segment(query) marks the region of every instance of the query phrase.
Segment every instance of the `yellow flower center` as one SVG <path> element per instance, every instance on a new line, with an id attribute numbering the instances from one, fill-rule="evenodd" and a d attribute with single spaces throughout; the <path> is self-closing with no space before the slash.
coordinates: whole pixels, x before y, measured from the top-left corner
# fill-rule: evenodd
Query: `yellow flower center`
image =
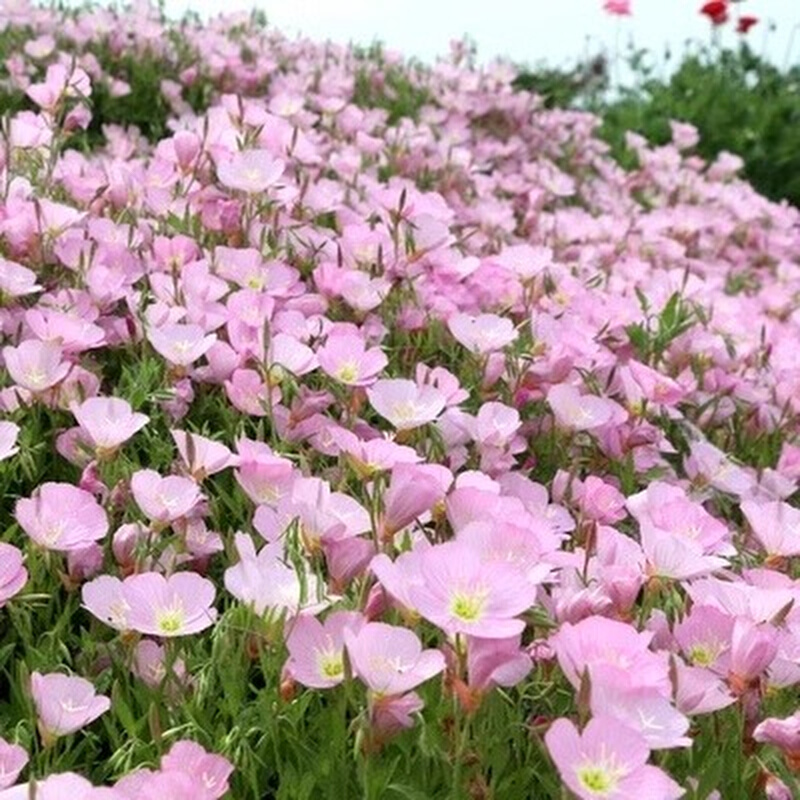
<path id="1" fill-rule="evenodd" d="M 342 676 L 344 672 L 344 663 L 342 653 L 328 652 L 320 653 L 318 657 L 319 673 L 326 678 L 331 679 L 336 679 Z"/>
<path id="2" fill-rule="evenodd" d="M 616 789 L 619 779 L 617 775 L 613 771 L 603 766 L 587 765 L 578 769 L 576 773 L 579 781 L 585 788 L 594 794 L 599 797 L 607 797 Z"/>
<path id="3" fill-rule="evenodd" d="M 343 383 L 351 383 L 357 380 L 359 376 L 359 372 L 358 365 L 353 361 L 349 361 L 342 364 L 335 372 L 335 377 Z"/>
<path id="4" fill-rule="evenodd" d="M 165 609 L 158 613 L 156 620 L 158 628 L 163 635 L 173 635 L 179 632 L 184 624 L 184 613 L 182 608 Z"/>
<path id="5" fill-rule="evenodd" d="M 469 594 L 462 592 L 458 592 L 453 595 L 450 605 L 450 611 L 453 616 L 467 623 L 473 623 L 479 621 L 483 615 L 486 598 L 486 592 L 480 592 Z"/>
<path id="6" fill-rule="evenodd" d="M 694 665 L 702 667 L 709 667 L 716 661 L 721 649 L 717 643 L 708 642 L 706 643 L 696 644 L 689 650 L 688 655 L 690 662 Z"/>

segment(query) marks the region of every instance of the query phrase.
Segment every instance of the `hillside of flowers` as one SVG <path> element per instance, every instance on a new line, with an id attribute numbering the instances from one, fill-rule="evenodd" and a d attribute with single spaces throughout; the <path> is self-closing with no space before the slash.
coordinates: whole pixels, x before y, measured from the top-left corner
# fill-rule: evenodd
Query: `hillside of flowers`
<path id="1" fill-rule="evenodd" d="M 696 155 L 697 130 L 676 121 L 664 147 L 629 134 L 630 170 L 611 158 L 593 114 L 545 108 L 541 97 L 511 87 L 517 72 L 503 61 L 476 68 L 463 42 L 432 67 L 410 64 L 394 53 L 286 38 L 252 15 L 167 24 L 153 7 L 63 12 L 5 0 L 0 33 L 0 800 L 329 800 L 788 798 L 800 796 L 800 211 L 764 199 L 739 177 L 742 160 L 725 152 L 709 164 Z"/>

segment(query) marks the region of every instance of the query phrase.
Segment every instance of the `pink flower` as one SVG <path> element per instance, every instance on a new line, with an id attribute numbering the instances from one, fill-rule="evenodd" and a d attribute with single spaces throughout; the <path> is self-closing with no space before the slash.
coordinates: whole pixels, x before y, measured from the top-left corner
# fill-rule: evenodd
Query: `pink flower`
<path id="1" fill-rule="evenodd" d="M 88 98 L 91 94 L 91 80 L 84 70 L 78 67 L 68 67 L 60 63 L 48 65 L 45 83 L 35 84 L 28 87 L 26 94 L 42 109 L 52 114 L 56 111 L 57 107 L 67 98 Z"/>
<path id="2" fill-rule="evenodd" d="M 376 737 L 375 741 L 379 743 L 404 730 L 412 727 L 414 723 L 412 715 L 421 711 L 425 704 L 416 692 L 412 692 L 402 695 L 370 695 L 370 719 L 371 731 Z"/>
<path id="3" fill-rule="evenodd" d="M 29 758 L 27 752 L 21 747 L 15 744 L 11 744 L 2 738 L 0 738 L 0 790 L 4 789 L 13 784 L 17 779 L 19 774 L 28 762 Z"/>
<path id="4" fill-rule="evenodd" d="M 223 444 L 197 434 L 179 430 L 172 430 L 171 433 L 186 468 L 194 480 L 201 482 L 207 477 L 239 463 L 239 459 Z"/>
<path id="5" fill-rule="evenodd" d="M 20 550 L 12 545 L 0 542 L 0 608 L 2 608 L 6 601 L 18 593 L 24 586 L 28 579 L 28 573 L 23 564 L 23 556 Z"/>
<path id="6" fill-rule="evenodd" d="M 774 745 L 782 750 L 790 763 L 796 768 L 800 766 L 800 710 L 785 718 L 777 718 L 771 717 L 764 720 L 754 729 L 753 736 L 755 741 Z"/>
<path id="7" fill-rule="evenodd" d="M 676 580 L 687 580 L 700 577 L 720 570 L 728 566 L 728 561 L 718 556 L 705 555 L 701 546 L 698 542 L 678 536 L 644 522 L 640 527 L 640 536 L 643 550 L 647 559 L 647 571 L 649 575 Z"/>
<path id="8" fill-rule="evenodd" d="M 199 325 L 193 324 L 172 323 L 155 328 L 151 328 L 148 333 L 148 338 L 154 349 L 168 361 L 175 366 L 186 367 L 203 356 L 217 340 L 216 335 L 212 334 L 206 335 L 203 329 Z"/>
<path id="9" fill-rule="evenodd" d="M 363 616 L 355 612 L 338 611 L 329 615 L 323 624 L 311 615 L 300 615 L 291 624 L 286 642 L 289 653 L 286 669 L 295 681 L 307 687 L 323 689 L 339 685 L 344 679 L 344 634 L 347 629 L 356 635 L 366 622 Z"/>
<path id="10" fill-rule="evenodd" d="M 71 800 L 126 800 L 126 796 L 115 788 L 103 787 L 95 787 L 83 777 L 70 772 L 52 774 L 42 781 L 29 782 L 17 785 L 0 793 L 0 800 L 28 800 L 35 795 L 35 800 L 63 800 L 67 797 Z"/>
<path id="11" fill-rule="evenodd" d="M 643 737 L 611 716 L 597 716 L 590 720 L 583 732 L 579 734 L 573 722 L 563 718 L 556 720 L 545 735 L 545 743 L 563 781 L 582 800 L 626 800 L 636 798 L 657 798 L 667 800 L 681 797 L 685 792 L 663 771 L 646 763 L 649 757 L 649 749 Z"/>
<path id="12" fill-rule="evenodd" d="M 203 497 L 195 481 L 188 478 L 172 475 L 164 477 L 152 469 L 136 471 L 131 478 L 131 491 L 138 506 L 153 522 L 164 525 L 186 516 Z"/>
<path id="13" fill-rule="evenodd" d="M 84 607 L 97 618 L 117 630 L 122 631 L 130 628 L 128 619 L 131 608 L 125 596 L 124 582 L 114 576 L 102 575 L 82 586 L 82 596 Z"/>
<path id="14" fill-rule="evenodd" d="M 639 733 L 651 749 L 659 749 L 691 746 L 692 742 L 686 735 L 689 728 L 689 719 L 674 708 L 669 699 L 655 689 L 645 686 L 631 687 L 625 672 L 612 667 L 590 666 L 591 677 L 590 708 L 594 716 L 611 716 Z"/>
<path id="15" fill-rule="evenodd" d="M 230 159 L 217 165 L 217 174 L 221 184 L 229 188 L 242 191 L 248 194 L 260 194 L 276 184 L 283 174 L 285 167 L 283 160 L 273 158 L 270 152 L 260 149 L 253 149 L 235 153 Z"/>
<path id="16" fill-rule="evenodd" d="M 193 780 L 194 788 L 191 797 L 200 800 L 219 800 L 229 789 L 228 780 L 234 769 L 232 764 L 227 758 L 207 751 L 197 743 L 185 739 L 175 743 L 169 751 L 161 760 L 161 771 L 166 772 L 174 772 L 183 773 Z"/>
<path id="17" fill-rule="evenodd" d="M 287 613 L 292 616 L 304 610 L 315 614 L 327 606 L 322 585 L 313 573 L 307 572 L 301 576 L 291 567 L 282 561 L 282 542 L 266 545 L 257 554 L 251 537 L 245 534 L 237 533 L 235 537 L 235 546 L 240 559 L 238 563 L 226 570 L 224 576 L 224 586 L 234 597 L 251 606 L 256 615 L 262 616 L 269 610 L 270 614 Z"/>
<path id="18" fill-rule="evenodd" d="M 518 334 L 511 319 L 493 314 L 481 314 L 477 316 L 472 316 L 462 313 L 458 313 L 451 316 L 447 322 L 448 328 L 456 340 L 466 348 L 476 354 L 484 355 L 501 349 L 517 339 Z"/>
<path id="19" fill-rule="evenodd" d="M 113 397 L 95 397 L 85 400 L 82 404 L 73 403 L 71 409 L 82 431 L 94 446 L 98 455 L 106 456 L 111 454 L 122 444 L 148 423 L 149 419 L 144 413 L 134 413 L 129 403 L 124 399 Z"/>
<path id="20" fill-rule="evenodd" d="M 672 690 L 666 653 L 653 653 L 649 648 L 653 633 L 639 632 L 628 624 L 598 616 L 590 616 L 575 624 L 563 623 L 558 631 L 550 639 L 562 670 L 569 681 L 576 690 L 580 688 L 582 676 L 588 667 L 590 674 L 595 667 L 606 665 L 628 675 L 631 687 L 646 686 L 669 698 Z"/>
<path id="21" fill-rule="evenodd" d="M 26 267 L 0 257 L 0 296 L 15 298 L 24 296 L 41 291 L 42 287 L 36 283 L 36 273 Z"/>
<path id="22" fill-rule="evenodd" d="M 110 708 L 111 704 L 109 698 L 97 695 L 93 685 L 85 679 L 54 673 L 43 675 L 36 671 L 31 674 L 31 694 L 36 708 L 39 730 L 45 744 L 50 743 L 58 737 L 72 733 L 91 723 Z"/>
<path id="23" fill-rule="evenodd" d="M 419 565 L 422 582 L 409 588 L 410 599 L 420 614 L 450 635 L 461 633 L 484 638 L 501 639 L 520 634 L 526 625 L 515 617 L 533 606 L 537 591 L 522 572 L 507 564 L 495 562 L 487 563 L 476 550 L 460 542 L 449 542 L 423 551 Z"/>
<path id="24" fill-rule="evenodd" d="M 34 393 L 40 393 L 55 386 L 63 380 L 70 371 L 71 364 L 62 361 L 62 348 L 55 343 L 36 340 L 25 340 L 17 348 L 6 346 L 2 352 L 6 368 L 17 385 Z"/>
<path id="25" fill-rule="evenodd" d="M 691 665 L 712 669 L 721 674 L 727 673 L 728 656 L 734 622 L 734 618 L 710 605 L 694 604 L 690 612 L 674 626 L 674 638 Z"/>
<path id="26" fill-rule="evenodd" d="M 446 403 L 444 394 L 430 385 L 419 386 L 413 381 L 405 379 L 386 379 L 378 381 L 366 390 L 370 403 L 377 413 L 386 419 L 398 430 L 409 430 L 431 422 L 444 410 Z"/>
<path id="27" fill-rule="evenodd" d="M 31 497 L 18 500 L 15 509 L 15 517 L 22 528 L 34 542 L 47 549 L 63 552 L 79 549 L 106 536 L 109 525 L 106 513 L 91 494 L 70 484 L 49 482 L 40 485 Z"/>
<path id="28" fill-rule="evenodd" d="M 325 373 L 343 384 L 351 386 L 365 386 L 371 384 L 388 363 L 385 353 L 379 348 L 367 348 L 361 336 L 345 334 L 337 334 L 329 337 L 325 344 L 316 352 L 320 367 Z"/>
<path id="29" fill-rule="evenodd" d="M 730 665 L 729 683 L 733 691 L 738 694 L 743 694 L 768 668 L 777 654 L 779 646 L 779 634 L 777 629 L 769 623 L 755 623 L 743 617 L 738 617 L 735 621 L 731 636 Z"/>
<path id="30" fill-rule="evenodd" d="M 740 507 L 756 538 L 769 556 L 783 556 L 790 557 L 800 555 L 800 510 L 784 502 L 779 501 L 758 503 L 750 500 L 741 503 Z"/>
<path id="31" fill-rule="evenodd" d="M 358 632 L 345 628 L 344 639 L 354 674 L 362 680 L 373 693 L 379 696 L 392 696 L 405 694 L 444 670 L 445 660 L 441 652 L 434 649 L 423 650 L 419 638 L 409 629 L 376 622 L 365 624 Z"/>
<path id="32" fill-rule="evenodd" d="M 142 639 L 136 646 L 133 662 L 131 668 L 134 675 L 152 688 L 158 688 L 162 686 L 166 678 L 173 677 L 180 683 L 184 683 L 186 676 L 185 662 L 181 659 L 176 659 L 171 665 L 171 676 L 168 676 L 166 648 L 149 639 Z"/>
<path id="33" fill-rule="evenodd" d="M 122 581 L 109 576 L 102 576 L 84 585 L 82 593 L 85 606 L 95 617 L 120 630 L 132 630 L 143 634 L 169 638 L 197 633 L 211 626 L 217 618 L 217 612 L 213 605 L 215 590 L 212 582 L 192 572 L 178 572 L 166 578 L 159 573 L 147 572 L 131 576 Z"/>
<path id="34" fill-rule="evenodd" d="M 453 478 L 452 473 L 443 466 L 432 464 L 423 465 L 399 463 L 392 470 L 390 484 L 383 496 L 385 511 L 383 522 L 383 535 L 389 537 L 406 527 L 423 514 L 433 508 L 435 504 L 443 500 Z"/>
<path id="35" fill-rule="evenodd" d="M 484 692 L 496 686 L 511 687 L 517 684 L 527 676 L 533 666 L 530 656 L 520 648 L 520 636 L 516 635 L 505 639 L 485 639 L 469 636 L 467 642 L 467 669 L 470 690 Z"/>
<path id="36" fill-rule="evenodd" d="M 558 425 L 569 430 L 581 431 L 592 430 L 599 428 L 613 421 L 624 422 L 628 415 L 616 402 L 590 394 L 581 395 L 577 388 L 568 384 L 559 384 L 552 387 L 548 393 L 547 400 L 553 412 Z"/>
<path id="37" fill-rule="evenodd" d="M 14 455 L 20 450 L 16 443 L 20 430 L 19 426 L 12 422 L 6 421 L 0 422 L 0 461 L 7 459 Z"/>

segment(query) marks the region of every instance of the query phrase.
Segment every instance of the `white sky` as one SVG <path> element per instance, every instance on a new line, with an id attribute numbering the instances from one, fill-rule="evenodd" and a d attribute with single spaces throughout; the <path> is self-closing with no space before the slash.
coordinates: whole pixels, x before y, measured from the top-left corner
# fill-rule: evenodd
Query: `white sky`
<path id="1" fill-rule="evenodd" d="M 631 36 L 638 47 L 648 48 L 660 63 L 667 43 L 677 57 L 684 51 L 686 41 L 708 42 L 710 23 L 697 12 L 704 0 L 632 0 L 634 17 L 618 20 L 602 12 L 602 0 L 389 0 L 261 0 L 256 6 L 266 12 L 269 22 L 291 36 L 301 33 L 313 39 L 368 44 L 377 38 L 390 48 L 429 62 L 447 53 L 449 41 L 467 34 L 477 42 L 479 60 L 486 61 L 499 54 L 530 65 L 542 59 L 553 65 L 566 65 L 587 51 L 593 54 L 603 49 L 613 54 L 617 46 L 623 51 Z M 796 0 L 747 0 L 739 5 L 743 13 L 757 15 L 762 21 L 747 34 L 752 47 L 782 66 L 787 60 L 787 52 L 791 47 L 790 63 L 800 63 L 800 29 L 793 33 L 800 23 L 800 3 Z M 205 17 L 225 11 L 252 9 L 253 0 L 165 0 L 168 15 L 178 15 L 188 7 Z M 738 37 L 729 23 L 722 42 L 733 44 Z"/>

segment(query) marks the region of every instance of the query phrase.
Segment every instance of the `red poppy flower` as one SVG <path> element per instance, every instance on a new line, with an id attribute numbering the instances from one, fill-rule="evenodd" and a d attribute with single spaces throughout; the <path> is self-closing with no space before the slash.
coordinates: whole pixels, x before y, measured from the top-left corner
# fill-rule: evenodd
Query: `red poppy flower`
<path id="1" fill-rule="evenodd" d="M 750 28 L 757 24 L 759 20 L 757 17 L 744 15 L 739 18 L 737 26 L 737 32 L 739 33 L 746 34 Z"/>
<path id="2" fill-rule="evenodd" d="M 721 25 L 728 21 L 728 4 L 726 0 L 710 0 L 701 7 L 700 13 L 706 15 L 715 26 Z"/>

